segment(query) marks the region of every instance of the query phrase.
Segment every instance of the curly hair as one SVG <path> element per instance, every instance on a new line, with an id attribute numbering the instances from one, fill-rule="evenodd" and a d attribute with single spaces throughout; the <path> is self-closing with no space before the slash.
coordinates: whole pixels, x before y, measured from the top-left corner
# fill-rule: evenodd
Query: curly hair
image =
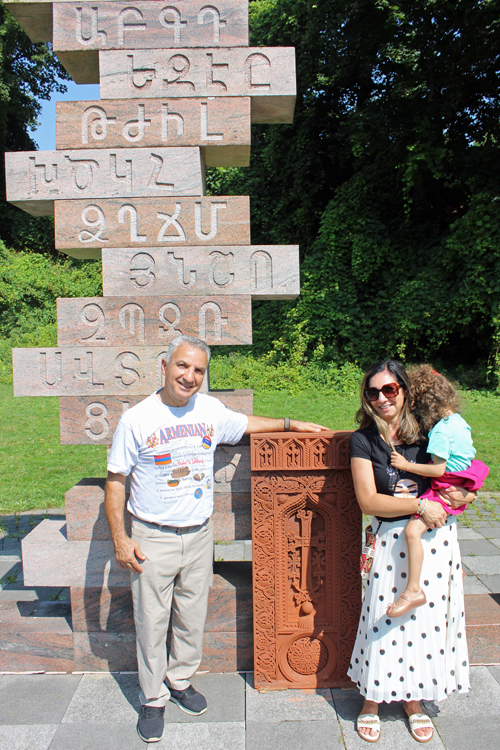
<path id="1" fill-rule="evenodd" d="M 421 426 L 428 433 L 441 419 L 449 415 L 449 413 L 459 411 L 459 405 L 455 388 L 449 380 L 435 370 L 429 363 L 412 368 L 409 373 L 410 379 L 410 404 L 413 412 L 419 421 Z"/>
<path id="2" fill-rule="evenodd" d="M 394 359 L 388 359 L 377 362 L 368 369 L 363 378 L 361 386 L 361 407 L 357 412 L 356 417 L 361 429 L 375 425 L 385 441 L 390 445 L 387 426 L 383 419 L 379 416 L 366 396 L 366 390 L 372 377 L 381 372 L 388 370 L 402 388 L 406 397 L 400 415 L 397 435 L 405 444 L 415 444 L 423 440 L 418 423 L 412 413 L 408 396 L 410 388 L 410 379 L 403 365 Z"/>

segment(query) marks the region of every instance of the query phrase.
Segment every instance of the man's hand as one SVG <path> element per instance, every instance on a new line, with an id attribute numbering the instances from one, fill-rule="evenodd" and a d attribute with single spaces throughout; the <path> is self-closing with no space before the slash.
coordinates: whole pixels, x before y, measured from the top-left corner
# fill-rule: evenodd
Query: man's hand
<path id="1" fill-rule="evenodd" d="M 310 422 L 302 422 L 304 421 L 290 419 L 290 431 L 301 432 L 314 432 L 329 431 L 330 428 Z"/>
<path id="2" fill-rule="evenodd" d="M 272 432 L 285 432 L 284 421 L 283 417 L 278 419 L 263 417 L 255 415 L 247 415 L 248 423 L 245 434 Z M 310 432 L 317 433 L 323 431 L 329 431 L 330 428 L 310 422 L 305 422 L 298 420 L 290 419 L 290 423 L 289 430 L 296 432 Z"/>
<path id="3" fill-rule="evenodd" d="M 137 561 L 146 559 L 138 544 L 126 535 L 124 519 L 125 489 L 126 476 L 117 473 L 108 472 L 105 490 L 105 509 L 115 550 L 115 557 L 120 568 L 142 573 L 142 569 Z"/>
<path id="4" fill-rule="evenodd" d="M 138 573 L 143 572 L 137 560 L 145 561 L 146 557 L 136 542 L 127 536 L 119 540 L 115 541 L 115 557 L 120 568 L 127 570 L 132 570 Z"/>

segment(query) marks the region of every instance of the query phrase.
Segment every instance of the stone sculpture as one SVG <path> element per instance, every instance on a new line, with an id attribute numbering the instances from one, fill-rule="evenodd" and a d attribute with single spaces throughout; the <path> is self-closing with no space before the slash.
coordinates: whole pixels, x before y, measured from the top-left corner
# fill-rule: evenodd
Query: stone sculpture
<path id="1" fill-rule="evenodd" d="M 197 335 L 212 345 L 251 343 L 251 299 L 295 298 L 299 292 L 298 246 L 251 246 L 248 196 L 205 196 L 205 166 L 248 166 L 250 155 L 251 123 L 292 122 L 295 99 L 295 69 L 293 49 L 248 48 L 248 0 L 184 0 L 167 4 L 154 0 L 97 2 L 9 2 L 5 3 L 33 41 L 48 41 L 76 82 L 100 82 L 100 101 L 57 103 L 56 151 L 6 154 L 7 200 L 34 215 L 54 215 L 56 248 L 76 258 L 103 258 L 103 298 L 57 300 L 58 347 L 14 350 L 14 394 L 59 396 L 61 441 L 65 444 L 110 444 L 120 415 L 160 385 L 160 363 L 167 345 L 179 332 Z M 51 618 L 58 638 L 47 639 L 45 653 L 31 630 L 27 642 L 35 644 L 19 661 L 25 669 L 135 669 L 134 638 L 128 578 L 115 564 L 103 511 L 103 479 L 84 479 L 66 493 L 66 523 L 44 520 L 23 542 L 25 584 L 70 586 L 73 630 Z M 230 544 L 250 539 L 250 458 L 248 442 L 237 447 L 221 446 L 215 456 L 215 537 L 228 563 L 216 563 L 205 641 L 204 669 L 248 669 L 252 666 L 251 589 L 249 564 L 234 562 L 244 556 Z M 252 391 L 211 392 L 233 409 L 252 413 Z"/>

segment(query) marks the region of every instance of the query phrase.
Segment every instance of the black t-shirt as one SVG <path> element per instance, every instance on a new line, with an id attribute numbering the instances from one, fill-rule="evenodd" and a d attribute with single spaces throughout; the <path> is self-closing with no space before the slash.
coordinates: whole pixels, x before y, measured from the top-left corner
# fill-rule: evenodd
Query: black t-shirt
<path id="1" fill-rule="evenodd" d="M 374 425 L 357 431 L 351 436 L 350 445 L 350 458 L 358 457 L 372 461 L 376 488 L 378 493 L 397 496 L 407 496 L 418 497 L 429 487 L 429 479 L 418 475 L 396 469 L 390 463 L 391 450 Z M 431 456 L 427 452 L 427 442 L 417 445 L 400 444 L 395 446 L 396 451 L 402 455 L 409 461 L 414 463 L 425 464 L 431 460 Z"/>

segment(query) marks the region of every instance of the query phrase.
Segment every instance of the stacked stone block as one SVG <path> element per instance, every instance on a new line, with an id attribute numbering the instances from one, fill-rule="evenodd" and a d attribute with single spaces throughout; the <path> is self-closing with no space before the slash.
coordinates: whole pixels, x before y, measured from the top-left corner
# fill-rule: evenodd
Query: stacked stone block
<path id="1" fill-rule="evenodd" d="M 100 83 L 100 101 L 57 103 L 56 151 L 6 154 L 7 200 L 31 214 L 55 216 L 55 248 L 75 258 L 103 258 L 103 297 L 57 300 L 58 347 L 13 350 L 15 396 L 54 396 L 60 398 L 60 427 L 62 444 L 110 444 L 120 415 L 161 385 L 161 362 L 169 342 L 180 332 L 198 336 L 211 345 L 251 344 L 251 299 L 291 299 L 299 294 L 298 246 L 251 246 L 249 197 L 205 195 L 205 166 L 246 166 L 250 161 L 251 123 L 292 122 L 295 99 L 294 49 L 248 47 L 248 0 L 175 0 L 171 3 L 143 0 L 133 2 L 7 2 L 7 6 L 33 41 L 51 41 L 57 55 L 76 83 Z M 25 584 L 70 586 L 72 619 L 72 657 L 67 656 L 69 631 L 59 624 L 66 643 L 64 662 L 79 670 L 129 670 L 135 668 L 135 642 L 128 577 L 116 564 L 103 509 L 104 479 L 83 479 L 66 494 L 66 522 L 44 520 L 22 543 Z M 202 668 L 218 671 L 252 668 L 251 575 L 246 560 L 251 532 L 249 443 L 236 446 L 219 446 L 215 456 L 215 557 L 227 562 L 215 562 L 206 630 Z M 252 391 L 209 391 L 234 410 L 252 413 Z M 34 668 L 46 669 L 33 650 L 22 662 Z M 207 377 L 202 390 L 211 390 Z"/>

